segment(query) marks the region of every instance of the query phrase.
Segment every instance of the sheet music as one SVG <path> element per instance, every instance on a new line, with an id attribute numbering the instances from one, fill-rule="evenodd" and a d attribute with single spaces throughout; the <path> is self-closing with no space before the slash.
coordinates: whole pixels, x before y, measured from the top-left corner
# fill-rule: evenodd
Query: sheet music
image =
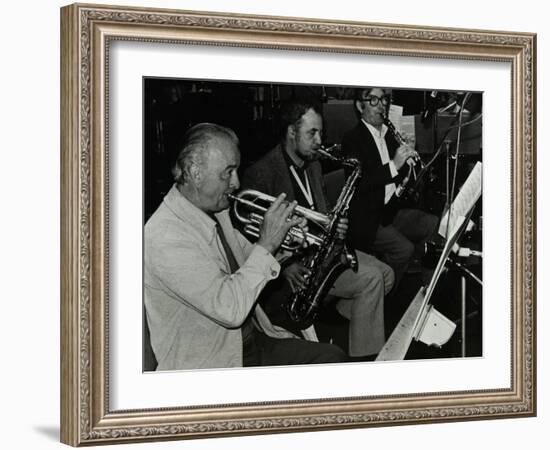
<path id="1" fill-rule="evenodd" d="M 415 115 L 410 115 L 404 116 L 403 113 L 404 109 L 403 106 L 392 104 L 389 109 L 388 116 L 389 120 L 393 123 L 396 129 L 402 136 L 406 141 L 406 142 L 414 148 L 416 143 L 415 122 Z"/>
<path id="2" fill-rule="evenodd" d="M 481 195 L 481 163 L 477 163 L 464 184 L 452 205 L 452 215 L 449 230 L 449 235 L 446 239 L 445 245 L 428 286 L 420 289 L 405 313 L 380 352 L 376 360 L 383 361 L 398 359 L 404 359 L 412 340 L 421 334 L 423 325 L 430 311 L 430 300 L 436 285 L 441 275 L 447 259 L 454 245 L 460 237 L 466 226 L 467 219 L 471 210 Z M 448 333 L 445 337 L 444 342 L 448 340 L 454 331 L 452 323 L 442 316 L 442 320 L 447 326 Z M 439 233 L 445 233 L 448 215 L 445 213 Z"/>
<path id="3" fill-rule="evenodd" d="M 446 236 L 447 229 L 450 231 L 455 229 L 457 218 L 467 216 L 468 212 L 472 209 L 481 195 L 482 183 L 482 162 L 477 162 L 474 168 L 461 188 L 460 191 L 453 202 L 450 209 L 451 213 L 450 226 L 447 228 L 447 223 L 449 215 L 448 210 L 444 215 L 441 221 L 439 229 L 439 233 L 442 237 Z"/>
<path id="4" fill-rule="evenodd" d="M 388 116 L 389 120 L 393 123 L 395 127 L 398 132 L 401 132 L 401 127 L 403 112 L 403 107 L 398 105 L 391 104 L 388 112 Z"/>
<path id="5" fill-rule="evenodd" d="M 415 148 L 416 141 L 415 124 L 415 115 L 408 115 L 406 116 L 402 116 L 401 121 L 401 127 L 400 132 L 403 137 L 411 147 Z"/>
<path id="6" fill-rule="evenodd" d="M 422 287 L 418 292 L 387 341 L 375 361 L 383 361 L 399 359 L 404 359 L 412 340 L 417 338 L 421 333 L 423 324 L 427 318 L 430 311 L 430 300 L 452 248 L 459 238 L 463 230 L 463 225 L 466 219 L 464 216 L 460 216 L 451 230 L 450 235 L 442 252 L 429 284 L 426 288 Z M 446 342 L 451 336 L 454 331 L 450 321 L 438 312 L 435 312 L 441 316 L 440 319 L 447 325 L 447 329 L 449 333 L 443 340 Z"/>

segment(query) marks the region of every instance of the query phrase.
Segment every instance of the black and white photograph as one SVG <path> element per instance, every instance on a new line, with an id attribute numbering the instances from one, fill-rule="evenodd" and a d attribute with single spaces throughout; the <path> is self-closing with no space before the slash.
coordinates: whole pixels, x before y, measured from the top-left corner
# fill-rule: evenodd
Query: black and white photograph
<path id="1" fill-rule="evenodd" d="M 483 92 L 426 90 L 413 87 L 288 84 L 245 81 L 143 77 L 143 371 L 162 371 L 315 364 L 355 363 L 374 364 L 380 361 L 483 357 L 483 210 L 482 206 Z"/>

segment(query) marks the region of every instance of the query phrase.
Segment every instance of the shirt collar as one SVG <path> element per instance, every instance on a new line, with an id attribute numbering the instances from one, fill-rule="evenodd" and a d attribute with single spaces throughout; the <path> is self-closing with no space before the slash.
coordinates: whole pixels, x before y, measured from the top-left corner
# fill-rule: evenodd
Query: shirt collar
<path id="1" fill-rule="evenodd" d="M 176 184 L 174 184 L 163 200 L 166 206 L 181 220 L 189 224 L 204 235 L 208 243 L 212 242 L 216 235 L 216 221 L 206 213 L 198 208 L 183 195 L 178 191 Z M 216 217 L 226 214 L 228 210 L 215 214 Z"/>
<path id="2" fill-rule="evenodd" d="M 388 127 L 384 124 L 383 123 L 380 132 L 378 129 L 367 122 L 362 118 L 361 117 L 361 122 L 365 125 L 372 135 L 372 136 L 376 138 L 385 137 Z"/>
<path id="3" fill-rule="evenodd" d="M 301 166 L 296 163 L 296 162 L 288 152 L 283 148 L 282 147 L 282 152 L 284 156 L 286 162 L 289 167 L 294 166 L 297 170 L 302 171 L 304 171 L 307 167 L 307 161 L 302 160 L 302 164 Z"/>

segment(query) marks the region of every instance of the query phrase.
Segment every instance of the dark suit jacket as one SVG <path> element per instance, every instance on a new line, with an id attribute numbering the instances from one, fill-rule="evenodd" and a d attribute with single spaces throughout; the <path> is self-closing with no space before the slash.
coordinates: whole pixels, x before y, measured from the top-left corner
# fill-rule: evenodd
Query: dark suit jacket
<path id="1" fill-rule="evenodd" d="M 391 182 L 399 182 L 403 177 L 402 173 L 393 179 L 388 164 L 383 165 L 374 139 L 364 123 L 359 122 L 357 126 L 345 134 L 342 142 L 343 152 L 346 157 L 356 158 L 362 163 L 363 175 L 350 206 L 350 219 L 349 234 L 353 247 L 366 253 L 372 253 L 372 247 L 378 227 L 383 221 L 384 214 L 385 185 Z M 385 136 L 390 159 L 395 155 L 395 151 L 399 146 L 392 134 L 388 131 Z"/>
<path id="2" fill-rule="evenodd" d="M 241 189 L 254 189 L 272 196 L 277 196 L 283 192 L 287 194 L 287 200 L 291 201 L 295 200 L 296 196 L 291 179 L 291 175 L 280 145 L 278 145 L 245 171 L 242 177 L 241 184 Z M 290 319 L 284 309 L 285 302 L 292 296 L 292 289 L 284 277 L 279 277 L 266 285 L 259 298 L 260 303 L 272 322 L 298 335 L 300 331 Z M 317 211 L 324 213 L 328 212 L 328 207 L 326 199 L 321 167 L 320 162 L 311 162 L 306 169 L 308 176 L 312 193 Z M 288 264 L 294 259 L 289 259 L 284 264 Z"/>
<path id="3" fill-rule="evenodd" d="M 282 147 L 278 145 L 245 171 L 242 178 L 241 189 L 255 189 L 272 196 L 277 196 L 283 192 L 287 194 L 287 200 L 292 201 L 296 199 L 290 173 L 284 157 Z M 319 162 L 314 161 L 310 163 L 306 169 L 308 176 L 312 193 L 316 207 L 319 212 L 325 213 L 329 210 L 326 199 L 321 167 Z"/>

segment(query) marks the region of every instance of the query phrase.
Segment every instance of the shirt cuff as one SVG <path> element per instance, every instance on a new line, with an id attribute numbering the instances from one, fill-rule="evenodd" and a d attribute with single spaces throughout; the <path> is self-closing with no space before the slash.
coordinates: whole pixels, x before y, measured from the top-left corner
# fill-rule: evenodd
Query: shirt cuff
<path id="1" fill-rule="evenodd" d="M 392 176 L 392 178 L 395 178 L 398 174 L 398 172 L 394 163 L 393 160 L 390 160 L 389 164 L 390 172 Z"/>
<path id="2" fill-rule="evenodd" d="M 269 279 L 274 279 L 278 277 L 280 272 L 280 265 L 273 255 L 269 252 L 262 246 L 255 244 L 249 257 L 250 259 L 251 255 L 257 263 L 262 265 L 258 267 L 262 267 L 265 268 L 265 272 Z"/>

